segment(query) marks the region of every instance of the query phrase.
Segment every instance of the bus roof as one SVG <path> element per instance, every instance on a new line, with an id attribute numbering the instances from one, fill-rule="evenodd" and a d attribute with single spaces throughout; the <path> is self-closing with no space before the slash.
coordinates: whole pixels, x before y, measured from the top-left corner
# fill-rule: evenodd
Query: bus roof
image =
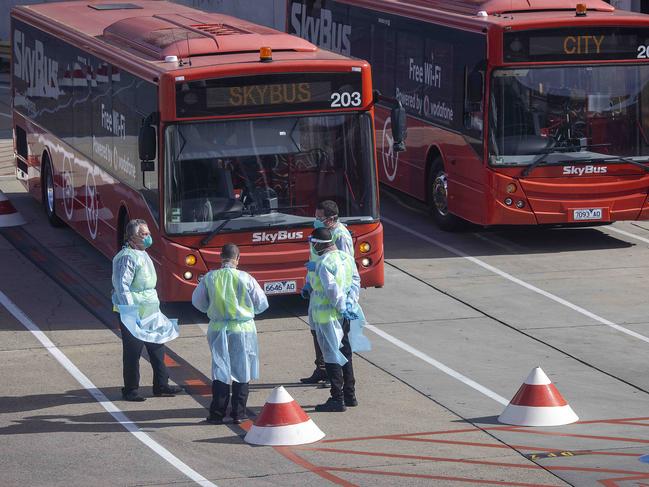
<path id="1" fill-rule="evenodd" d="M 450 12 L 471 15 L 478 15 L 479 12 L 484 12 L 488 15 L 510 13 L 532 12 L 566 10 L 574 11 L 576 7 L 576 3 L 581 3 L 586 4 L 588 10 L 611 12 L 615 10 L 615 8 L 602 0 L 561 0 L 409 0 L 403 3 L 411 3 Z"/>
<path id="2" fill-rule="evenodd" d="M 13 16 L 37 25 L 42 29 L 61 37 L 81 41 L 90 48 L 94 47 L 109 52 L 113 57 L 138 57 L 160 71 L 178 70 L 178 63 L 164 63 L 165 56 L 175 56 L 184 60 L 191 57 L 193 66 L 204 66 L 225 63 L 250 62 L 252 54 L 258 57 L 260 47 L 271 47 L 274 59 L 296 60 L 300 59 L 343 60 L 347 58 L 332 52 L 322 50 L 305 40 L 276 30 L 227 15 L 206 12 L 170 2 L 154 0 L 135 0 L 124 3 L 112 3 L 106 0 L 91 0 L 82 2 L 72 1 L 19 6 L 12 10 Z M 220 59 L 227 56 L 227 61 Z"/>

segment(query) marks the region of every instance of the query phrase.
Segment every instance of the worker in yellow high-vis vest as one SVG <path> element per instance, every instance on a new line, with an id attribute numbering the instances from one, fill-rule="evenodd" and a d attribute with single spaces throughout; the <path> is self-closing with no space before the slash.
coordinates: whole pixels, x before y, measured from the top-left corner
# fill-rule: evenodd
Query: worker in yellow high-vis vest
<path id="1" fill-rule="evenodd" d="M 268 308 L 267 298 L 256 280 L 246 272 L 237 269 L 241 252 L 235 244 L 227 244 L 222 247 L 221 256 L 222 268 L 207 273 L 196 288 L 192 296 L 192 304 L 202 312 L 206 312 L 210 320 L 207 336 L 212 356 L 212 400 L 207 421 L 213 424 L 222 424 L 230 399 L 230 383 L 232 384 L 231 411 L 230 415 L 234 423 L 239 424 L 247 419 L 246 408 L 249 390 L 249 382 L 259 377 L 258 343 L 254 317 Z"/>
<path id="2" fill-rule="evenodd" d="M 316 406 L 314 410 L 325 412 L 341 412 L 346 410 L 346 406 L 358 406 L 355 391 L 355 380 L 352 362 L 352 348 L 349 337 L 351 320 L 359 318 L 353 310 L 358 309 L 358 302 L 360 287 L 360 278 L 353 257 L 346 253 L 337 249 L 330 230 L 326 228 L 318 228 L 313 231 L 310 238 L 312 249 L 320 257 L 316 262 L 309 305 L 309 319 L 313 322 L 318 343 L 322 351 L 328 378 L 331 384 L 331 396 L 326 403 Z"/>
<path id="3" fill-rule="evenodd" d="M 337 204 L 331 200 L 325 200 L 318 203 L 315 212 L 315 218 L 313 224 L 314 228 L 326 228 L 330 230 L 332 235 L 332 239 L 337 249 L 346 253 L 353 257 L 354 251 L 353 240 L 351 234 L 345 225 L 339 221 L 339 210 Z M 311 376 L 299 379 L 301 382 L 307 384 L 315 384 L 326 380 L 327 378 L 322 352 L 317 341 L 314 325 L 310 319 L 309 323 L 313 339 L 315 355 L 315 368 Z M 301 292 L 303 298 L 308 299 L 312 289 L 311 281 L 313 280 L 316 263 L 319 257 L 311 249 L 309 261 L 304 265 L 307 269 L 307 273 L 305 281 L 305 285 Z"/>

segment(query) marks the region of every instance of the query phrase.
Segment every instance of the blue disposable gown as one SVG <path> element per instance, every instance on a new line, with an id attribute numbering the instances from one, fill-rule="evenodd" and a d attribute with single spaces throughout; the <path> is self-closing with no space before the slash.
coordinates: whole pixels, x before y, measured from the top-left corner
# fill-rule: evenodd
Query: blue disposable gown
<path id="1" fill-rule="evenodd" d="M 268 309 L 268 301 L 260 286 L 252 276 L 225 263 L 221 269 L 208 272 L 201 281 L 192 295 L 192 304 L 202 312 L 206 312 L 210 320 L 207 337 L 212 356 L 212 379 L 228 384 L 233 380 L 240 383 L 246 383 L 259 377 L 258 343 L 254 316 Z"/>
<path id="2" fill-rule="evenodd" d="M 342 345 L 343 331 L 342 326 L 343 318 L 342 314 L 347 308 L 347 302 L 355 309 L 357 308 L 360 289 L 360 278 L 353 258 L 347 254 L 338 250 L 334 250 L 325 254 L 317 263 L 315 271 L 316 276 L 309 304 L 309 319 L 314 325 L 317 339 L 323 353 L 325 363 L 336 363 L 343 366 L 347 361 L 340 349 Z"/>
<path id="3" fill-rule="evenodd" d="M 134 249 L 126 246 L 114 257 L 112 266 L 113 270 L 112 277 L 113 290 L 112 299 L 114 310 L 120 312 L 120 320 L 133 336 L 143 341 L 161 344 L 174 339 L 180 334 L 177 320 L 167 318 L 159 309 L 160 304 L 156 290 L 157 277 L 153 263 L 146 251 Z"/>

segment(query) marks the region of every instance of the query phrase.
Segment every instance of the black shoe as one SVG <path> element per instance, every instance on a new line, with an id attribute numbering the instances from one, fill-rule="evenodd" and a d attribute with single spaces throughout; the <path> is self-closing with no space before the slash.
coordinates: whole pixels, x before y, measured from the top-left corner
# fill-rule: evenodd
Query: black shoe
<path id="1" fill-rule="evenodd" d="M 336 400 L 330 397 L 324 404 L 316 405 L 314 410 L 317 412 L 342 412 L 346 411 L 346 406 L 342 400 Z"/>
<path id="2" fill-rule="evenodd" d="M 146 399 L 138 394 L 137 390 L 132 390 L 125 393 L 122 393 L 122 396 L 123 400 L 133 402 L 142 402 L 146 400 Z"/>
<path id="3" fill-rule="evenodd" d="M 358 402 L 355 396 L 345 396 L 344 398 L 344 402 L 345 406 L 350 407 L 354 407 L 358 406 Z"/>
<path id="4" fill-rule="evenodd" d="M 220 425 L 224 424 L 223 417 L 218 416 L 210 414 L 206 419 L 206 422 L 212 424 L 216 425 Z"/>
<path id="5" fill-rule="evenodd" d="M 249 419 L 248 417 L 232 417 L 232 423 L 235 424 L 241 424 Z"/>
<path id="6" fill-rule="evenodd" d="M 161 387 L 153 389 L 153 395 L 157 397 L 162 397 L 160 396 L 169 397 L 173 397 L 177 394 L 183 391 L 183 389 L 177 386 L 166 385 Z"/>
<path id="7" fill-rule="evenodd" d="M 327 375 L 325 370 L 319 369 L 315 369 L 310 377 L 302 378 L 300 380 L 301 383 L 308 384 L 316 384 L 327 380 Z"/>

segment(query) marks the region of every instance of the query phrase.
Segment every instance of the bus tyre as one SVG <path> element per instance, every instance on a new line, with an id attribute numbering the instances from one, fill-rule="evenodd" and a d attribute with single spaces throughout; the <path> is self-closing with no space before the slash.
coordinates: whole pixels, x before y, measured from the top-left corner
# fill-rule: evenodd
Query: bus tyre
<path id="1" fill-rule="evenodd" d="M 462 220 L 449 212 L 448 207 L 448 196 L 447 175 L 443 165 L 440 161 L 436 161 L 433 165 L 430 171 L 428 181 L 428 203 L 430 212 L 438 227 L 446 231 L 453 231 L 458 230 L 461 226 Z"/>
<path id="2" fill-rule="evenodd" d="M 63 225 L 63 221 L 56 215 L 56 209 L 57 203 L 55 191 L 53 171 L 48 157 L 44 155 L 42 169 L 43 173 L 42 180 L 43 202 L 47 218 L 50 224 L 55 227 L 60 227 Z"/>

